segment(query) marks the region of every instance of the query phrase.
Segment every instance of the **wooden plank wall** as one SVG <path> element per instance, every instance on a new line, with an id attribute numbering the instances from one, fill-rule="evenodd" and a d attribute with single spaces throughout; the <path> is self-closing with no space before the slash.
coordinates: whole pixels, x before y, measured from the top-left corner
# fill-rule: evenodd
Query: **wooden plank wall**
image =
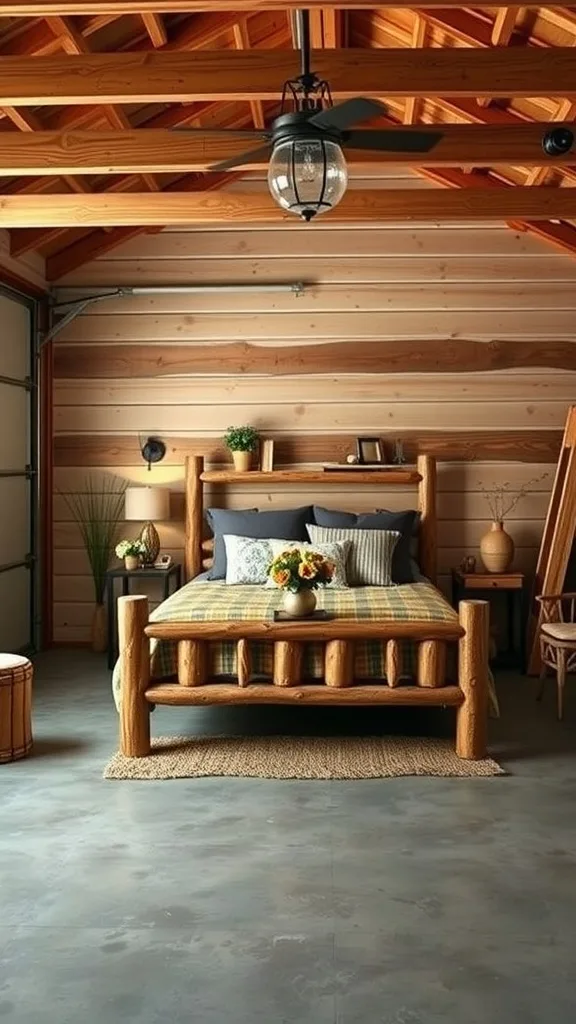
<path id="1" fill-rule="evenodd" d="M 176 231 L 144 235 L 69 275 L 59 284 L 89 289 L 133 285 L 306 283 L 304 296 L 273 292 L 167 295 L 115 299 L 92 306 L 59 335 L 55 347 L 55 485 L 58 490 L 80 490 L 88 472 L 168 486 L 173 492 L 173 519 L 159 527 L 164 548 L 182 558 L 182 477 L 185 452 L 203 451 L 213 463 L 223 458 L 219 438 L 229 423 L 251 423 L 277 440 L 280 461 L 315 463 L 350 452 L 356 433 L 406 438 L 409 452 L 432 449 L 440 456 L 439 499 L 440 583 L 447 588 L 449 569 L 466 554 L 475 554 L 490 518 L 481 489 L 498 482 L 530 487 L 510 519 L 510 528 L 517 545 L 516 568 L 533 570 L 566 409 L 576 394 L 576 365 L 572 351 L 576 304 L 576 260 L 504 225 L 368 225 L 345 228 L 296 225 L 280 229 Z M 54 639 L 60 642 L 88 639 L 92 594 L 86 558 L 61 495 L 54 494 Z M 414 495 L 367 490 L 357 497 L 353 487 L 294 493 L 263 488 L 209 496 L 211 501 L 242 507 L 274 507 L 317 500 L 335 508 L 411 507 Z M 552 364 L 572 366 L 572 370 L 520 366 L 505 370 L 477 373 L 466 341 L 487 343 L 494 340 L 532 343 L 513 350 L 520 360 L 546 342 Z M 274 373 L 275 363 L 293 345 L 310 347 L 308 367 L 322 357 L 322 346 L 339 343 L 340 372 L 306 373 Z M 148 473 L 138 454 L 138 437 L 162 435 L 169 449 L 165 462 Z M 441 366 L 449 348 L 467 360 L 458 373 L 416 372 L 419 353 Z M 403 373 L 387 373 L 387 352 L 397 343 L 415 341 Z M 378 356 L 373 373 L 354 373 L 360 343 Z M 250 373 L 251 343 L 267 349 L 266 372 Z M 228 358 L 213 365 L 218 345 Z"/>

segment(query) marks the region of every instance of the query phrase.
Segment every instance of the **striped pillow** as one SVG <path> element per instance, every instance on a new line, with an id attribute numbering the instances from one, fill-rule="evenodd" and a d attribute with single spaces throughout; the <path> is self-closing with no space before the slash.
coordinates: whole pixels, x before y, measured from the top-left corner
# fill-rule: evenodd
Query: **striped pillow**
<path id="1" fill-rule="evenodd" d="M 386 587 L 393 586 L 392 575 L 392 558 L 395 547 L 401 534 L 395 531 L 367 530 L 352 528 L 322 527 L 307 523 L 307 531 L 313 543 L 348 540 L 352 542 L 346 566 L 348 582 L 351 586 L 379 586 Z"/>

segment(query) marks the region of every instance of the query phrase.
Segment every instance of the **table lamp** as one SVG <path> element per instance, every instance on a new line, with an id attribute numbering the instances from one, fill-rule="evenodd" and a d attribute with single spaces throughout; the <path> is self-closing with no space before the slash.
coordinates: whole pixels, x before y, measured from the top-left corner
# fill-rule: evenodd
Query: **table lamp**
<path id="1" fill-rule="evenodd" d="M 152 520 L 161 521 L 169 518 L 169 491 L 161 488 L 143 487 L 128 487 L 125 492 L 125 521 L 144 521 L 145 523 L 140 534 L 140 538 L 146 549 L 142 558 L 144 565 L 151 565 L 157 560 L 160 549 L 160 538 Z"/>

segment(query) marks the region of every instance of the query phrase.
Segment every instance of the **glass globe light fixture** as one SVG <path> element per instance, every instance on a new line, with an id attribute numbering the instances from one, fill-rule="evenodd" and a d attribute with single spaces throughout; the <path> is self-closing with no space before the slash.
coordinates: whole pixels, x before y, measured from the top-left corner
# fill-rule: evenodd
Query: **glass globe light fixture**
<path id="1" fill-rule="evenodd" d="M 268 170 L 268 183 L 271 194 L 280 207 L 301 217 L 308 222 L 316 215 L 327 212 L 339 203 L 346 191 L 348 179 L 346 162 L 340 144 L 329 139 L 301 138 L 280 140 L 274 147 Z"/>

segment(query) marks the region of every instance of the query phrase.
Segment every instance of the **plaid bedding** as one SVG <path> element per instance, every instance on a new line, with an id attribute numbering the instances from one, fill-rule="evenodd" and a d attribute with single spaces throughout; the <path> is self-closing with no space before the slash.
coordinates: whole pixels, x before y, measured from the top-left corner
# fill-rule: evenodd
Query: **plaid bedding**
<path id="1" fill-rule="evenodd" d="M 358 587 L 338 590 L 320 589 L 316 592 L 318 608 L 323 608 L 339 617 L 362 620 L 456 622 L 458 616 L 439 591 L 429 583 L 421 582 L 393 587 Z M 216 621 L 273 619 L 274 610 L 281 607 L 282 596 L 279 591 L 252 585 L 227 586 L 224 582 L 199 582 L 191 581 L 151 612 L 150 621 Z M 362 641 L 355 644 L 354 675 L 356 679 L 385 679 L 385 645 L 378 641 Z M 209 644 L 210 676 L 236 676 L 236 643 L 229 641 L 216 641 Z M 157 680 L 176 674 L 177 655 L 175 642 L 151 641 L 151 676 Z M 270 679 L 273 667 L 273 643 L 257 641 L 251 644 L 252 673 Z M 305 644 L 303 662 L 303 677 L 309 679 L 323 677 L 323 645 L 319 643 Z M 415 645 L 407 641 L 401 644 L 402 675 L 407 678 L 413 676 Z M 120 686 L 119 664 L 113 676 L 113 691 L 117 706 Z"/>

